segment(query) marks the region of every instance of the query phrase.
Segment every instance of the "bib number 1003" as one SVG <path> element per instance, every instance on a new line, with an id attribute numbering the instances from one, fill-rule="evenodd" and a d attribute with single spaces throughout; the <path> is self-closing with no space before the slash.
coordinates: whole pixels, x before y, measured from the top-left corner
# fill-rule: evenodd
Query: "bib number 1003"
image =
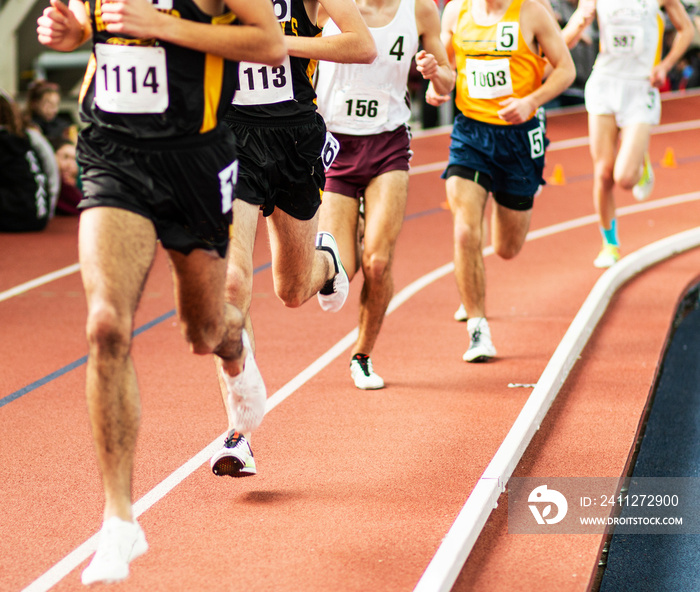
<path id="1" fill-rule="evenodd" d="M 480 71 L 471 71 L 472 78 L 472 82 L 475 87 L 486 88 L 492 89 L 498 87 L 505 87 L 508 83 L 505 71 L 496 71 L 498 72 L 490 71 L 486 72 Z"/>

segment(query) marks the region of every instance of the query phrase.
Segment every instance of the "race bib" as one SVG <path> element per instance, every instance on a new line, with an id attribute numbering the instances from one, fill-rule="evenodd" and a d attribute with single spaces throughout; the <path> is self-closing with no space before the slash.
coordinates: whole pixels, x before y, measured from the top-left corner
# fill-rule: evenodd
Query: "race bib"
<path id="1" fill-rule="evenodd" d="M 545 151 L 545 140 L 543 128 L 539 125 L 538 127 L 529 131 L 528 136 L 530 143 L 530 149 L 531 151 L 530 156 L 533 160 L 544 155 Z"/>
<path id="2" fill-rule="evenodd" d="M 277 103 L 294 99 L 290 59 L 287 55 L 284 61 L 280 66 L 271 67 L 257 63 L 239 62 L 239 87 L 236 91 L 232 104 L 237 105 L 256 105 Z"/>
<path id="3" fill-rule="evenodd" d="M 513 90 L 509 59 L 505 58 L 490 60 L 471 59 L 467 58 L 466 62 L 467 82 L 469 95 L 473 98 L 482 99 L 493 99 L 505 96 L 509 96 L 513 94 Z"/>
<path id="4" fill-rule="evenodd" d="M 330 132 L 326 132 L 326 140 L 321 155 L 322 160 L 326 171 L 330 168 L 340 149 L 340 145 L 338 141 Z"/>
<path id="5" fill-rule="evenodd" d="M 127 46 L 98 43 L 94 46 L 97 66 L 95 76 L 95 101 L 98 107 L 104 111 L 112 113 L 133 114 L 164 113 L 169 105 L 168 84 L 165 49 L 161 47 Z"/>
<path id="6" fill-rule="evenodd" d="M 273 4 L 274 12 L 279 22 L 285 22 L 291 20 L 291 15 L 292 9 L 291 4 L 291 0 L 272 0 Z"/>
<path id="7" fill-rule="evenodd" d="M 644 43 L 644 31 L 641 26 L 627 25 L 629 26 L 619 25 L 610 25 L 606 31 L 607 48 L 610 54 L 617 56 L 624 56 L 639 55 L 643 51 Z"/>
<path id="8" fill-rule="evenodd" d="M 359 131 L 375 129 L 388 121 L 389 104 L 391 94 L 387 91 L 378 89 L 347 88 L 337 90 L 334 94 L 332 120 L 342 126 L 352 128 Z"/>
<path id="9" fill-rule="evenodd" d="M 496 51 L 513 51 L 517 50 L 519 37 L 519 22 L 499 22 L 497 28 Z"/>
<path id="10" fill-rule="evenodd" d="M 221 210 L 223 214 L 228 213 L 232 208 L 238 174 L 239 161 L 235 160 L 228 166 L 219 172 L 221 200 Z"/>

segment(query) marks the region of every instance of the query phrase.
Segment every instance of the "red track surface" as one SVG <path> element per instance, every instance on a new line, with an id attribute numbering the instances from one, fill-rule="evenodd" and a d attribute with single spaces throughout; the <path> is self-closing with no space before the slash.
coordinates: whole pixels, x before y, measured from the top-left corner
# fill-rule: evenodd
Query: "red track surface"
<path id="1" fill-rule="evenodd" d="M 351 591 L 412 591 L 471 491 L 516 418 L 531 389 L 507 387 L 508 383 L 535 383 L 601 272 L 591 265 L 601 243 L 592 213 L 590 156 L 585 141 L 568 148 L 560 141 L 587 136 L 585 113 L 576 111 L 549 117 L 548 176 L 557 163 L 563 166 L 567 184 L 548 186 L 536 201 L 531 230 L 589 216 L 588 223 L 530 241 L 513 262 L 487 256 L 487 309 L 499 358 L 491 364 L 469 365 L 460 360 L 468 342 L 465 326 L 451 320 L 459 301 L 452 273 L 445 272 L 388 315 L 372 359 L 388 388 L 374 392 L 358 391 L 349 379 L 347 350 L 333 358 L 271 411 L 253 438 L 259 476 L 246 480 L 216 479 L 205 462 L 139 516 L 152 549 L 132 564 L 131 577 L 112 590 Z M 84 401 L 85 305 L 79 274 L 74 273 L 9 298 L 6 290 L 77 262 L 76 220 L 59 218 L 39 235 L 0 235 L 0 400 L 40 380 L 45 382 L 0 408 L 0 591 L 21 591 L 95 534 L 101 522 L 102 496 Z M 700 272 L 700 252 L 696 249 L 656 266 L 629 282 L 615 297 L 513 476 L 619 476 L 625 472 L 679 294 Z M 138 500 L 223 434 L 226 426 L 212 360 L 189 354 L 173 316 L 172 286 L 164 254 L 159 252 L 137 319 L 137 327 L 168 316 L 134 338 L 134 357 L 142 392 L 143 418 L 136 460 L 134 500 Z M 595 571 L 603 535 L 507 535 L 507 499 L 503 495 L 455 584 L 454 590 L 587 590 Z M 673 132 L 663 125 L 692 120 L 700 107 L 699 95 L 665 100 L 662 123 L 650 145 L 658 182 L 652 199 L 640 208 L 619 211 L 623 255 L 699 224 L 700 198 L 671 206 L 662 199 L 699 190 L 699 122 Z M 338 315 L 323 314 L 314 301 L 289 311 L 274 297 L 268 268 L 255 275 L 253 310 L 259 362 L 271 396 L 346 336 L 356 325 L 360 280 L 353 282 L 349 303 Z M 447 159 L 448 134 L 440 133 L 417 136 L 407 217 L 398 245 L 395 269 L 396 292 L 452 260 L 451 217 L 441 206 L 445 198 L 440 163 Z M 78 590 L 83 561 L 63 577 L 55 576 L 55 590 Z M 256 249 L 256 267 L 270 260 L 263 231 Z M 677 169 L 658 166 L 667 148 L 673 148 Z M 617 192 L 618 208 L 635 205 L 630 193 Z M 77 368 L 51 376 L 77 361 Z"/>

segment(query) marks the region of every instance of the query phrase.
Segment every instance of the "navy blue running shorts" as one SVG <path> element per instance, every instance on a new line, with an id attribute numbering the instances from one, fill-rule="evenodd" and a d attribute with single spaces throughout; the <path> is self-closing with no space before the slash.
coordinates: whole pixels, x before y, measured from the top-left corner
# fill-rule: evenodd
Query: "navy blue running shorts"
<path id="1" fill-rule="evenodd" d="M 109 206 L 129 210 L 152 221 L 163 247 L 187 254 L 195 249 L 214 250 L 223 258 L 227 252 L 237 169 L 235 138 L 224 124 L 212 131 L 201 135 L 163 140 L 138 140 L 91 126 L 81 132 L 77 152 L 77 159 L 82 168 L 82 184 L 85 197 L 80 204 L 81 209 Z"/>
<path id="2" fill-rule="evenodd" d="M 515 210 L 525 211 L 532 208 L 534 197 L 540 186 L 545 184 L 542 174 L 544 169 L 545 149 L 549 142 L 545 135 L 539 117 L 534 117 L 520 125 L 494 125 L 467 118 L 459 112 L 455 118 L 452 134 L 448 164 L 441 178 L 446 178 L 455 175 L 477 182 L 493 194 L 495 201 L 504 207 Z"/>

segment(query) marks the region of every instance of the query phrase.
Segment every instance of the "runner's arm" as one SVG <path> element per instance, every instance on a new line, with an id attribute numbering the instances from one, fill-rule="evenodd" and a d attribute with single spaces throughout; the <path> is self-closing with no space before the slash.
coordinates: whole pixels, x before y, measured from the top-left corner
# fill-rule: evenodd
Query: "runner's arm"
<path id="1" fill-rule="evenodd" d="M 449 62 L 446 51 L 441 39 L 441 27 L 439 14 L 434 0 L 416 0 L 416 22 L 423 49 L 416 54 L 416 65 L 418 70 L 424 78 L 430 81 L 435 91 L 441 95 L 447 95 L 453 90 L 455 82 L 455 73 Z"/>
<path id="2" fill-rule="evenodd" d="M 568 48 L 573 48 L 578 44 L 587 28 L 594 21 L 596 14 L 596 0 L 579 0 L 578 6 L 565 25 L 562 29 L 562 35 Z"/>
<path id="3" fill-rule="evenodd" d="M 445 50 L 450 68 L 454 77 L 456 68 L 456 64 L 454 50 L 452 43 L 453 35 L 456 27 L 460 9 L 460 2 L 452 1 L 447 4 L 443 10 L 441 21 L 440 35 L 440 39 Z M 431 81 L 426 92 L 426 102 L 431 105 L 436 107 L 447 102 L 452 98 L 447 94 L 441 95 L 436 92 Z"/>
<path id="4" fill-rule="evenodd" d="M 534 42 L 542 51 L 544 56 L 552 66 L 552 70 L 539 88 L 525 97 L 519 98 L 508 97 L 501 104 L 504 108 L 499 111 L 499 116 L 509 123 L 516 124 L 524 122 L 539 107 L 556 97 L 573 83 L 576 73 L 574 62 L 561 34 L 561 30 L 558 24 L 549 16 L 544 8 L 537 2 L 525 2 L 521 10 L 521 27 L 526 23 L 532 32 Z"/>
<path id="5" fill-rule="evenodd" d="M 682 58 L 693 39 L 694 35 L 694 26 L 680 0 L 660 0 L 660 5 L 665 9 L 668 16 L 676 31 L 673 41 L 667 55 L 663 58 L 659 64 L 655 65 L 651 72 L 650 79 L 653 86 L 659 87 L 664 84 L 668 73 L 677 62 Z"/>
<path id="6" fill-rule="evenodd" d="M 242 26 L 225 26 L 200 23 L 176 17 L 158 10 L 147 0 L 119 0 L 101 3 L 102 19 L 110 33 L 127 35 L 141 39 L 156 38 L 195 50 L 220 56 L 230 60 L 258 62 L 271 65 L 279 65 L 287 54 L 283 35 L 274 13 L 272 3 L 243 0 L 225 0 L 226 4 L 241 22 Z M 60 0 L 51 0 L 52 7 L 46 10 L 39 23 L 38 34 L 41 42 L 55 49 L 68 52 L 78 46 L 78 30 L 83 43 L 89 36 L 90 26 L 83 5 L 79 0 L 70 0 L 70 8 L 73 18 L 60 11 Z M 61 13 L 51 12 L 53 8 Z"/>
<path id="7" fill-rule="evenodd" d="M 302 37 L 286 36 L 289 55 L 292 56 L 341 63 L 372 63 L 377 56 L 377 52 L 373 37 L 353 0 L 319 0 L 325 14 L 324 21 L 328 18 L 332 19 L 341 31 L 338 35 L 313 37 Z"/>

